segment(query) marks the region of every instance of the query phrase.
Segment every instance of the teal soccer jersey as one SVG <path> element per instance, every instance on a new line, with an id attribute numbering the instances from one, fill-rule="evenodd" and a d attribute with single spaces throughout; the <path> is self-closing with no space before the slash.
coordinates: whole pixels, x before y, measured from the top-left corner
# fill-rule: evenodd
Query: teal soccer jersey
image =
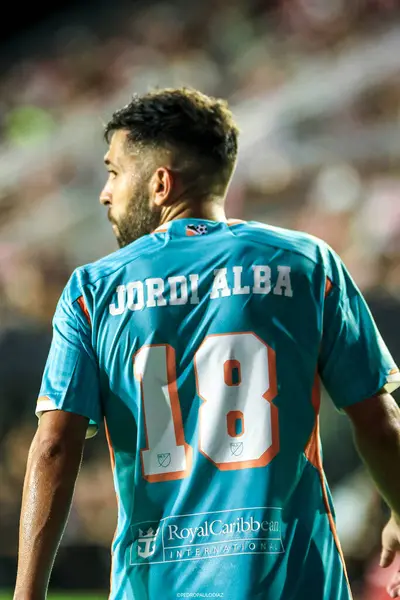
<path id="1" fill-rule="evenodd" d="M 385 387 L 392 392 L 400 383 L 399 373 L 375 325 L 364 299 L 339 258 L 324 242 L 306 234 L 248 222 L 220 222 L 178 219 L 95 263 L 76 269 L 65 289 L 55 313 L 53 340 L 43 378 L 36 414 L 55 409 L 81 414 L 89 419 L 89 438 L 104 420 L 111 452 L 118 507 L 118 525 L 112 547 L 112 600 L 175 600 L 179 598 L 221 598 L 228 600 L 347 600 L 351 597 L 335 525 L 331 496 L 323 473 L 318 426 L 320 380 L 339 410 L 369 397 Z"/>

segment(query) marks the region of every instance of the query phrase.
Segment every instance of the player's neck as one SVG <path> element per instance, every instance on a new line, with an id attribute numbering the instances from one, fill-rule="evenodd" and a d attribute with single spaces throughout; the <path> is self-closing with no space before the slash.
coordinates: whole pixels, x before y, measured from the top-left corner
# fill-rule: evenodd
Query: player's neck
<path id="1" fill-rule="evenodd" d="M 207 202 L 201 202 L 197 203 L 185 202 L 165 208 L 161 216 L 160 226 L 170 221 L 178 219 L 202 219 L 214 221 L 225 221 L 227 220 L 223 206 L 221 204 L 214 201 Z"/>

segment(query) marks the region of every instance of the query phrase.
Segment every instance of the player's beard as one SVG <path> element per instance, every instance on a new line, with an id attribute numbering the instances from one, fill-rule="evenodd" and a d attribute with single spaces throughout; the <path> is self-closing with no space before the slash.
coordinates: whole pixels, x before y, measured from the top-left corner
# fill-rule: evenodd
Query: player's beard
<path id="1" fill-rule="evenodd" d="M 121 249 L 141 237 L 154 231 L 160 225 L 160 212 L 155 212 L 150 209 L 150 199 L 147 190 L 147 185 L 142 184 L 135 189 L 134 195 L 129 201 L 125 215 L 119 221 L 113 220 L 119 230 L 116 233 L 117 241 Z"/>

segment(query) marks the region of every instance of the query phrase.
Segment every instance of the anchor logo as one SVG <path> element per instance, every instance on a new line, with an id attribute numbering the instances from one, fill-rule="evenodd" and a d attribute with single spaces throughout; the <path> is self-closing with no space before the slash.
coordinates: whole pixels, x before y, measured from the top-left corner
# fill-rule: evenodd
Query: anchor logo
<path id="1" fill-rule="evenodd" d="M 143 558 L 148 558 L 154 554 L 156 549 L 155 542 L 159 530 L 158 528 L 155 532 L 151 526 L 145 534 L 141 529 L 139 529 L 138 546 L 138 555 Z"/>

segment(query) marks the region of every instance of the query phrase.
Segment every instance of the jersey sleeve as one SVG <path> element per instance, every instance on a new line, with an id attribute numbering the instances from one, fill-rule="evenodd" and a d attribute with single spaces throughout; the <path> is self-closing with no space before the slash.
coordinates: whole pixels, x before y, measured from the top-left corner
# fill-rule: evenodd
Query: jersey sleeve
<path id="1" fill-rule="evenodd" d="M 380 334 L 365 300 L 340 258 L 330 250 L 330 264 L 327 274 L 327 281 L 323 320 L 323 330 L 319 361 L 319 374 L 328 393 L 338 409 L 342 409 L 372 396 L 383 389 L 390 393 L 400 386 L 400 376 L 399 371 Z"/>
<path id="2" fill-rule="evenodd" d="M 45 367 L 35 414 L 40 418 L 43 412 L 51 410 L 61 410 L 78 414 L 88 418 L 90 420 L 86 437 L 94 437 L 103 418 L 101 406 L 98 366 L 91 343 L 91 328 L 79 301 L 79 295 L 76 301 L 71 293 L 71 279 L 58 303 L 53 320 L 53 334 L 51 346 Z"/>

